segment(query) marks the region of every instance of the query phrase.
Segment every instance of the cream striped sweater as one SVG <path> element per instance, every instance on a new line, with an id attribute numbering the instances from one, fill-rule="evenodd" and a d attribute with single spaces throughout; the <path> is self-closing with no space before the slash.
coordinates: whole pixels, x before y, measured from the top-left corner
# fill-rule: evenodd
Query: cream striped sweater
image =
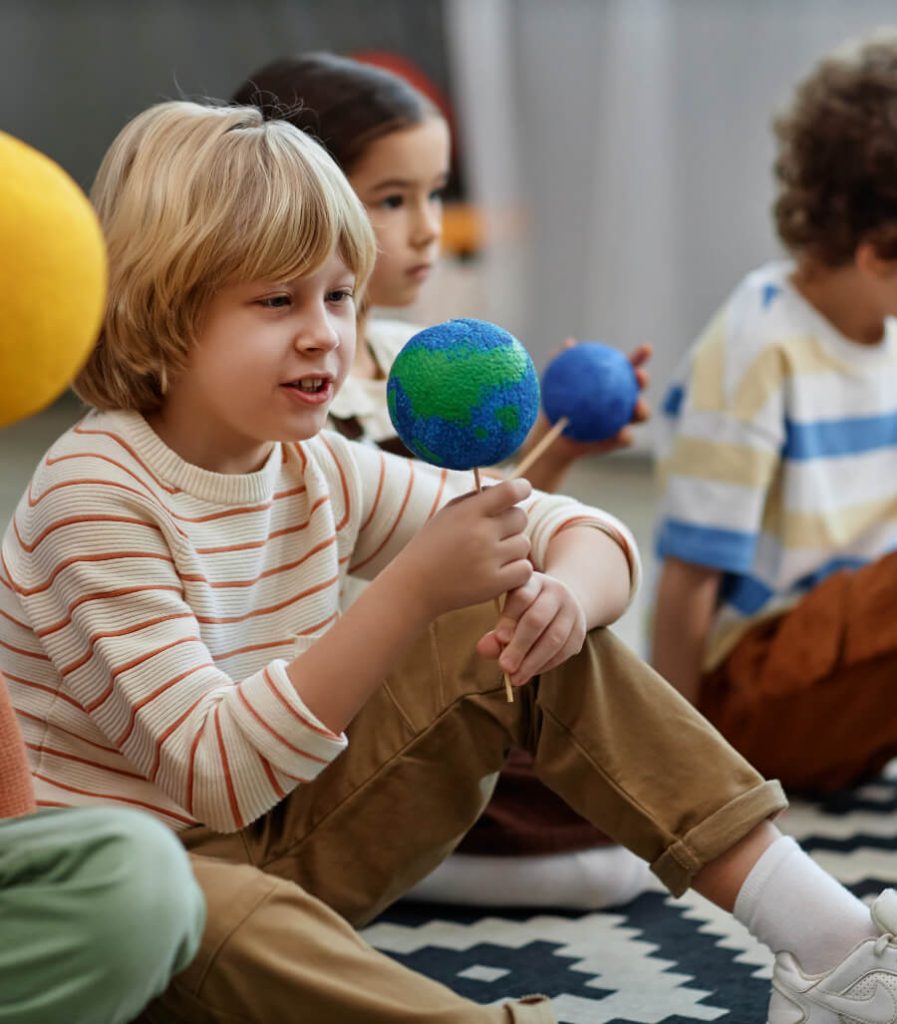
<path id="1" fill-rule="evenodd" d="M 329 732 L 300 700 L 284 667 L 335 622 L 346 572 L 372 578 L 441 504 L 471 487 L 470 474 L 450 473 L 351 443 L 328 431 L 297 445 L 276 445 L 265 465 L 253 475 L 221 475 L 183 462 L 136 413 L 92 413 L 58 440 L 42 461 L 4 536 L 0 574 L 0 669 L 6 675 L 28 747 L 39 805 L 50 806 L 119 802 L 147 809 L 177 830 L 200 822 L 222 832 L 240 828 L 268 810 L 296 786 L 315 777 L 346 746 L 346 737 Z M 527 503 L 534 564 L 542 565 L 550 537 L 571 523 L 588 521 L 616 536 L 629 554 L 634 587 L 639 568 L 634 541 L 615 518 L 566 498 L 537 494 Z"/>

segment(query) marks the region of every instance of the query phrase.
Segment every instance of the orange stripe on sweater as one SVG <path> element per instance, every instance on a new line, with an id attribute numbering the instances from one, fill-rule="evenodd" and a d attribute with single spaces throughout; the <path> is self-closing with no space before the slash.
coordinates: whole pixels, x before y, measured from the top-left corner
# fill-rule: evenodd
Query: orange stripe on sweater
<path id="1" fill-rule="evenodd" d="M 220 704 L 214 708 L 214 722 L 219 753 L 221 760 L 230 807 L 234 822 L 238 830 L 242 828 L 244 824 L 233 783 L 231 772 L 220 724 Z"/>
<path id="2" fill-rule="evenodd" d="M 31 633 L 31 627 L 27 624 L 18 620 L 11 615 L 0 609 L 0 616 L 10 621 L 14 625 Z"/>
<path id="3" fill-rule="evenodd" d="M 233 580 L 211 581 L 203 574 L 197 574 L 185 573 L 180 575 L 181 580 L 203 583 L 213 589 L 243 588 L 253 586 L 262 580 L 296 568 L 315 555 L 336 543 L 336 536 L 332 535 L 311 548 L 303 556 L 296 560 L 264 571 L 256 576 L 245 580 Z"/>
<path id="4" fill-rule="evenodd" d="M 262 717 L 249 701 L 242 688 L 238 688 L 238 696 L 241 702 L 257 723 L 274 738 L 295 754 L 306 758 L 312 761 L 323 765 L 329 763 L 327 759 L 319 757 L 292 743 L 284 737 L 266 721 Z M 307 778 L 299 781 L 307 782 Z"/>
<path id="5" fill-rule="evenodd" d="M 171 642 L 163 646 L 142 654 L 138 657 L 123 665 L 116 668 L 111 677 L 109 685 L 103 693 L 90 704 L 84 707 L 87 712 L 92 713 L 103 704 L 113 692 L 115 681 L 124 673 L 142 664 L 156 656 L 182 644 L 202 641 L 198 636 L 188 636 Z"/>
<path id="6" fill-rule="evenodd" d="M 153 762 L 148 775 L 149 780 L 154 782 L 161 763 L 161 753 L 162 747 L 167 740 L 188 717 L 201 702 L 206 699 L 206 694 L 202 694 L 173 722 L 161 733 L 156 743 Z"/>
<path id="7" fill-rule="evenodd" d="M 447 479 L 447 470 L 443 468 L 440 474 L 440 483 L 434 500 L 427 517 L 428 521 L 432 517 L 439 508 Z"/>
<path id="8" fill-rule="evenodd" d="M 28 503 L 31 508 L 37 507 L 49 494 L 64 488 L 86 485 L 99 485 L 105 488 L 115 488 L 134 494 L 143 499 L 149 498 L 173 521 L 197 524 L 218 521 L 240 515 L 267 511 L 273 506 L 273 499 L 252 505 L 234 507 L 197 517 L 187 516 L 177 513 L 150 491 L 141 491 L 120 482 L 103 478 L 78 478 L 61 481 L 50 486 L 35 499 L 33 492 L 33 479 L 28 490 Z M 174 524 L 183 537 L 187 535 Z"/>
<path id="9" fill-rule="evenodd" d="M 17 708 L 16 711 L 17 716 L 28 719 L 43 727 L 45 729 L 49 728 L 56 732 L 61 732 L 80 742 L 84 743 L 104 752 L 119 754 L 118 748 L 104 745 L 99 743 L 71 730 L 66 728 L 55 722 L 50 722 L 45 718 L 38 717 L 21 708 Z"/>
<path id="10" fill-rule="evenodd" d="M 145 559 L 166 562 L 170 564 L 174 564 L 172 557 L 160 553 L 133 551 L 104 552 L 90 555 L 73 556 L 58 563 L 47 580 L 36 586 L 28 588 L 21 586 L 12 580 L 16 593 L 21 596 L 28 597 L 44 592 L 50 588 L 55 580 L 65 569 L 77 564 L 107 562 L 122 559 Z"/>
<path id="11" fill-rule="evenodd" d="M 119 469 L 143 487 L 147 495 L 157 501 L 164 506 L 164 502 L 160 501 L 157 494 L 147 485 L 145 479 L 117 460 L 111 457 L 95 451 L 86 451 L 82 452 L 75 452 L 55 457 L 48 455 L 45 460 L 45 464 L 50 467 L 66 461 L 85 459 L 91 459 L 107 463 Z M 152 472 L 141 462 L 142 467 L 150 478 L 158 484 L 159 482 Z M 173 489 L 162 484 L 158 485 L 170 495 L 174 493 Z"/>
<path id="12" fill-rule="evenodd" d="M 40 754 L 46 754 L 107 771 L 111 773 L 138 780 L 145 781 L 142 775 L 122 769 L 117 768 L 69 753 L 61 751 L 41 745 L 26 742 L 26 747 Z"/>
<path id="13" fill-rule="evenodd" d="M 197 622 L 204 624 L 225 624 L 245 621 L 252 618 L 276 612 L 290 606 L 307 597 L 325 590 L 338 582 L 339 577 L 335 576 L 283 601 L 273 605 L 251 611 L 242 615 L 217 617 L 196 615 Z"/>
<path id="14" fill-rule="evenodd" d="M 43 691 L 51 695 L 55 698 L 61 699 L 83 712 L 85 710 L 80 703 L 62 690 L 63 689 L 53 687 L 14 675 L 8 671 L 4 671 L 3 676 L 7 682 L 11 681 L 20 684 L 24 686 Z"/>
<path id="15" fill-rule="evenodd" d="M 83 420 L 73 427 L 73 433 L 84 436 L 105 436 L 112 440 L 125 450 L 160 488 L 173 495 L 180 493 L 180 489 L 166 483 L 157 477 L 129 443 L 119 435 L 111 431 L 88 429 L 82 426 Z"/>
<path id="16" fill-rule="evenodd" d="M 155 591 L 166 592 L 182 593 L 181 585 L 144 585 L 119 588 L 112 590 L 83 595 L 74 601 L 68 608 L 68 616 L 48 627 L 35 631 L 35 635 L 39 638 L 44 638 L 71 624 L 73 612 L 82 605 L 96 600 L 113 599 L 136 593 Z"/>
<path id="17" fill-rule="evenodd" d="M 21 548 L 28 554 L 33 553 L 46 538 L 57 530 L 68 526 L 92 523 L 101 523 L 112 522 L 133 525 L 150 529 L 161 533 L 161 529 L 156 523 L 135 517 L 108 515 L 79 515 L 65 518 L 55 521 L 49 526 L 31 543 L 26 542 L 19 531 L 17 520 L 13 517 L 12 523 L 16 538 Z"/>
<path id="18" fill-rule="evenodd" d="M 189 756 L 187 777 L 186 784 L 186 807 L 191 816 L 193 813 L 193 791 L 195 771 L 195 763 L 197 748 L 204 732 L 208 717 L 202 720 L 191 744 Z"/>
<path id="19" fill-rule="evenodd" d="M 107 800 L 144 808 L 158 815 L 167 817 L 189 826 L 196 823 L 194 819 L 185 817 L 175 812 L 144 801 L 115 794 L 93 792 L 66 784 L 37 772 L 33 772 L 34 777 L 50 784 L 65 791 L 102 800 Z"/>
<path id="20" fill-rule="evenodd" d="M 194 548 L 199 555 L 225 553 L 264 548 L 271 540 L 305 530 L 311 523 L 315 511 L 330 501 L 330 495 L 324 495 L 314 503 L 309 512 L 308 518 L 301 523 L 274 531 L 258 541 L 244 542 L 230 545 Z"/>
<path id="21" fill-rule="evenodd" d="M 256 752 L 271 786 L 274 790 L 279 800 L 283 799 L 287 794 L 280 785 L 276 778 L 269 762 L 258 752 Z"/>
<path id="22" fill-rule="evenodd" d="M 15 646 L 0 639 L 0 646 L 16 654 L 32 658 L 43 661 L 50 661 L 49 657 L 44 652 L 35 652 Z"/>
<path id="23" fill-rule="evenodd" d="M 397 529 L 409 502 L 413 487 L 415 474 L 412 460 L 407 460 L 409 471 L 408 482 L 401 506 L 396 517 L 381 543 L 372 554 L 362 561 L 349 567 L 349 573 L 356 572 L 372 561 L 386 546 Z"/>
<path id="24" fill-rule="evenodd" d="M 340 478 L 343 497 L 344 511 L 344 515 L 342 519 L 336 526 L 337 533 L 343 529 L 350 518 L 350 503 L 348 487 L 346 476 L 341 462 L 329 442 L 321 434 L 321 439 L 331 456 L 337 468 Z"/>
<path id="25" fill-rule="evenodd" d="M 213 663 L 209 662 L 192 667 L 158 687 L 152 692 L 133 704 L 129 716 L 129 722 L 123 733 L 116 741 L 117 747 L 121 748 L 130 736 L 136 723 L 137 713 L 143 708 L 175 685 L 195 672 L 208 668 L 214 668 Z M 203 699 L 202 695 L 199 700 Z"/>
<path id="26" fill-rule="evenodd" d="M 377 488 L 370 512 L 364 522 L 359 529 L 359 536 L 368 527 L 375 514 L 380 502 L 385 476 L 385 459 L 381 451 L 379 454 L 379 474 Z"/>
<path id="27" fill-rule="evenodd" d="M 340 737 L 325 727 L 317 724 L 308 719 L 288 702 L 275 684 L 266 667 L 263 671 L 263 676 L 270 690 L 285 708 L 289 712 L 302 723 L 304 727 L 319 735 L 331 740 L 339 741 Z"/>
<path id="28" fill-rule="evenodd" d="M 193 619 L 192 612 L 187 611 L 161 616 L 116 630 L 103 631 L 92 634 L 88 639 L 88 650 L 78 659 L 60 671 L 63 676 L 67 675 L 84 665 L 92 658 L 95 646 L 98 641 L 103 639 L 116 638 L 129 635 L 151 626 L 179 619 Z"/>

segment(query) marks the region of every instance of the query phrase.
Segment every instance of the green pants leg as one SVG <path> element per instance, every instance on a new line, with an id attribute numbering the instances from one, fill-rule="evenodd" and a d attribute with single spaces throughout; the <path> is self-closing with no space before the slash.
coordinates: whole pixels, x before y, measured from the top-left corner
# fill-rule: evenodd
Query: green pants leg
<path id="1" fill-rule="evenodd" d="M 133 1019 L 148 1001 L 165 989 L 172 975 L 186 967 L 196 952 L 204 925 L 205 906 L 180 843 L 164 826 L 144 814 L 122 809 L 87 808 L 43 811 L 27 817 L 0 821 L 0 1024 L 122 1024 Z"/>

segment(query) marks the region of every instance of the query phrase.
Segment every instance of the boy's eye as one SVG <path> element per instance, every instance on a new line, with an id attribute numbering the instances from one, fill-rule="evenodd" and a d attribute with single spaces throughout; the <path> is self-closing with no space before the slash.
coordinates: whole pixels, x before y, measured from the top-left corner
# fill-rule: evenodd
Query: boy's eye
<path id="1" fill-rule="evenodd" d="M 268 296 L 258 300 L 257 303 L 265 308 L 272 309 L 283 308 L 288 307 L 291 303 L 290 296 L 281 294 L 279 295 Z"/>
<path id="2" fill-rule="evenodd" d="M 441 187 L 432 191 L 429 195 L 430 201 L 442 203 L 444 199 L 446 187 L 442 185 Z"/>
<path id="3" fill-rule="evenodd" d="M 404 204 L 404 197 L 399 194 L 391 194 L 381 199 L 378 205 L 384 209 L 398 209 Z"/>
<path id="4" fill-rule="evenodd" d="M 327 301 L 331 303 L 340 303 L 349 301 L 353 299 L 354 293 L 351 288 L 341 288 L 328 293 L 327 297 Z"/>

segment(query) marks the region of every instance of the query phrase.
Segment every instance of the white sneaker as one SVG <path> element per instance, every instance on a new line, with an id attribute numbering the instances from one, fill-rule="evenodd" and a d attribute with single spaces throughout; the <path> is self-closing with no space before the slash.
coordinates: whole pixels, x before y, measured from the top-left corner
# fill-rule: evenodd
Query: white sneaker
<path id="1" fill-rule="evenodd" d="M 871 909 L 872 918 L 882 935 L 859 943 L 840 964 L 824 974 L 809 976 L 803 973 L 794 957 L 788 952 L 777 955 L 773 975 L 773 993 L 769 1007 L 768 1024 L 897 1024 L 897 891 L 888 888 L 877 898 Z"/>

